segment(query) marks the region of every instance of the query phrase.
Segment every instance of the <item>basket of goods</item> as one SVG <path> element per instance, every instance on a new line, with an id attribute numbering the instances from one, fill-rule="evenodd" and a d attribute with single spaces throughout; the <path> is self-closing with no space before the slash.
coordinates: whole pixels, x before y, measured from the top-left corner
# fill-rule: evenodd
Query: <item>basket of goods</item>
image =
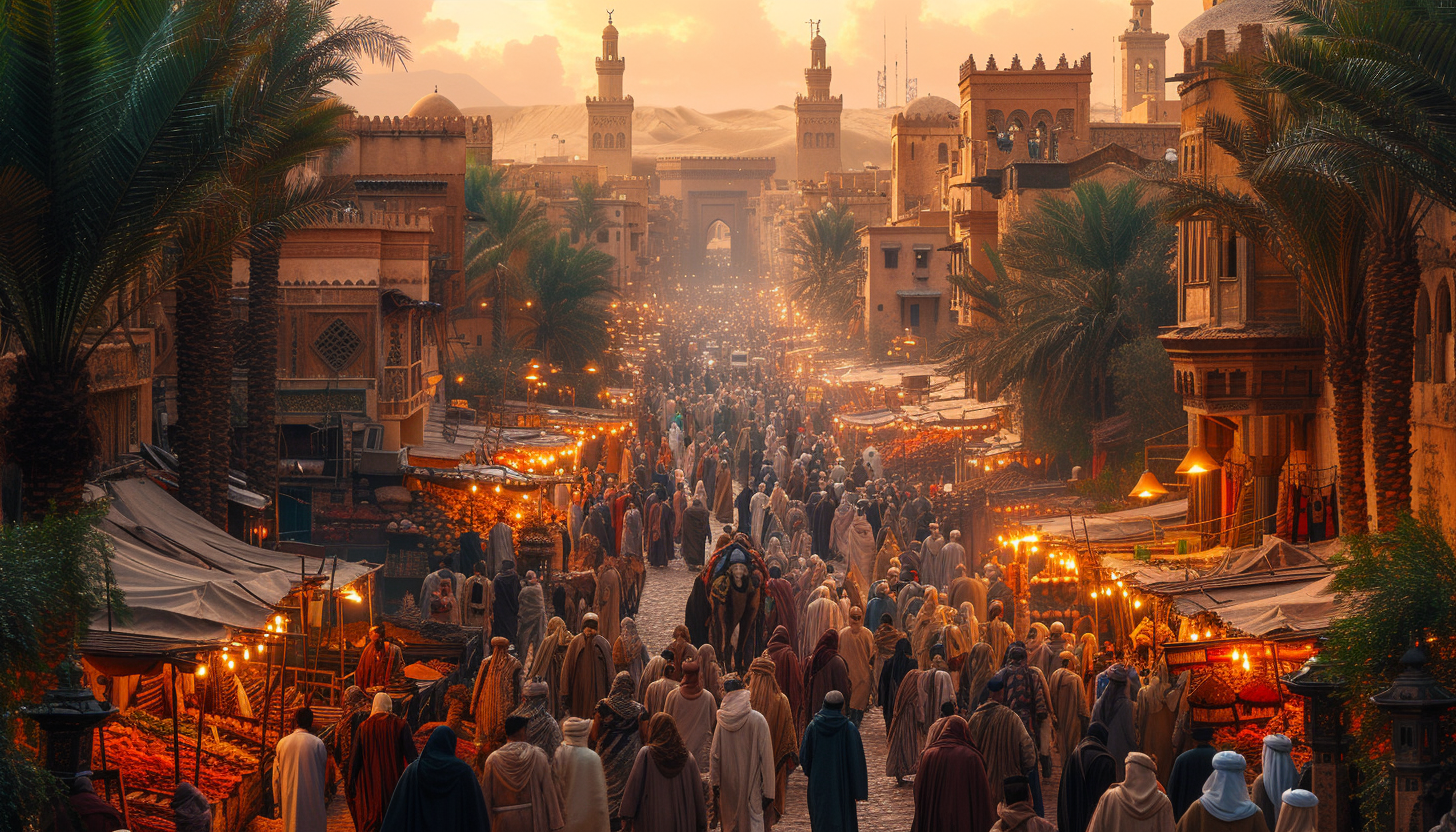
<path id="1" fill-rule="evenodd" d="M 1235 722 L 1236 716 L 1234 708 L 1238 698 L 1232 686 L 1215 672 L 1208 672 L 1205 677 L 1190 693 L 1189 700 L 1193 708 L 1193 717 L 1195 722 L 1203 724 L 1219 724 Z"/>

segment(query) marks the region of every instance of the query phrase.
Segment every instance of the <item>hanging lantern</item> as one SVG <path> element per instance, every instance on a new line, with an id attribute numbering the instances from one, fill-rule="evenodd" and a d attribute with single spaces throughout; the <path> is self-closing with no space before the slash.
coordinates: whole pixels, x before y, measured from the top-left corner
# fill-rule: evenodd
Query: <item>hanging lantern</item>
<path id="1" fill-rule="evenodd" d="M 1150 470 L 1145 470 L 1128 496 L 1146 499 L 1166 495 L 1168 491 Z"/>
<path id="2" fill-rule="evenodd" d="M 1201 445 L 1191 447 L 1174 472 L 1181 475 L 1193 475 L 1205 473 L 1216 469 L 1220 467 L 1219 463 Z"/>

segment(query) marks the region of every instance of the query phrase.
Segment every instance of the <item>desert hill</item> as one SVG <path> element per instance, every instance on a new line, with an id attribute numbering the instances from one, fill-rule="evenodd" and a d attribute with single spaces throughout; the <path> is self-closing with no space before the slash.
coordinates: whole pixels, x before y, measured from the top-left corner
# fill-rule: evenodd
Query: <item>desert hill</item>
<path id="1" fill-rule="evenodd" d="M 762 110 L 740 109 L 708 114 L 688 107 L 659 107 L 638 105 L 634 111 L 633 128 L 634 155 L 644 157 L 683 155 L 724 155 L 773 156 L 777 162 L 776 178 L 795 178 L 794 113 L 792 107 L 784 105 Z M 494 153 L 496 158 L 526 161 L 549 155 L 585 156 L 588 149 L 586 105 L 582 104 L 558 105 L 463 107 L 468 115 L 491 115 L 494 127 Z M 845 169 L 862 169 L 866 163 L 888 168 L 890 120 L 901 108 L 844 110 L 841 142 Z"/>

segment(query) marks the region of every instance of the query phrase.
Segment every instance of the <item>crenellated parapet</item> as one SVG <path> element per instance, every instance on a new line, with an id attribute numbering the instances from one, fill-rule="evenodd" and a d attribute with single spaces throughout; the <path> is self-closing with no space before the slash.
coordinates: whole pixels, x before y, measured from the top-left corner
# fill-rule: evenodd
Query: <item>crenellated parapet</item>
<path id="1" fill-rule="evenodd" d="M 1066 55 L 1062 54 L 1056 66 L 1049 69 L 1042 55 L 1037 56 L 1033 65 L 1029 70 L 1022 65 L 1019 55 L 1013 55 L 1011 65 L 1004 70 L 999 68 L 994 55 L 990 56 L 984 69 L 979 68 L 973 55 L 968 56 L 967 60 L 960 65 L 959 77 L 962 82 L 975 75 L 996 72 L 1059 73 L 1090 73 L 1092 69 L 1092 53 L 1087 53 L 1074 63 L 1069 63 Z"/>

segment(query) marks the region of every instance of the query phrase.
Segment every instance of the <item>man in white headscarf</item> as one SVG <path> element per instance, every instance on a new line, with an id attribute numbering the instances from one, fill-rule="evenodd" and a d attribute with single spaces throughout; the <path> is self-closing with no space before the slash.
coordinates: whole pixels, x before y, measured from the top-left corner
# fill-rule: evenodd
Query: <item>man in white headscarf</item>
<path id="1" fill-rule="evenodd" d="M 609 832 L 610 828 L 605 777 L 601 760 L 597 753 L 590 748 L 591 721 L 569 717 L 562 722 L 563 743 L 556 751 L 554 762 L 556 782 L 562 797 L 563 832 Z"/>
<path id="2" fill-rule="evenodd" d="M 1202 796 L 1188 808 L 1176 826 L 1176 832 L 1269 832 L 1263 813 L 1249 798 L 1248 787 L 1244 781 L 1245 760 L 1241 754 L 1231 751 L 1221 751 L 1213 757 L 1213 772 L 1204 784 Z"/>
<path id="3" fill-rule="evenodd" d="M 760 483 L 749 502 L 750 514 L 750 527 L 752 540 L 755 546 L 762 548 L 762 537 L 771 503 L 770 497 L 766 494 L 764 484 Z"/>
<path id="4" fill-rule="evenodd" d="M 1279 820 L 1275 832 L 1315 832 L 1316 828 L 1319 799 L 1310 791 L 1299 789 L 1291 789 L 1284 792 L 1281 799 L 1282 807 L 1279 814 Z M 1436 829 L 1443 830 L 1448 828 L 1453 816 L 1450 812 Z"/>
<path id="5" fill-rule="evenodd" d="M 1156 777 L 1156 765 L 1152 758 L 1140 752 L 1129 752 L 1125 760 L 1126 777 L 1121 783 L 1113 785 L 1101 796 L 1087 828 L 1087 832 L 1173 832 L 1175 826 L 1170 799 L 1159 789 Z"/>
<path id="6" fill-rule="evenodd" d="M 1253 783 L 1252 800 L 1261 810 L 1270 829 L 1275 829 L 1282 809 L 1281 798 L 1284 792 L 1298 786 L 1299 774 L 1290 755 L 1292 744 L 1287 736 L 1280 734 L 1271 734 L 1264 737 L 1262 755 L 1262 772 Z"/>
<path id="7" fill-rule="evenodd" d="M 751 707 L 749 692 L 737 676 L 729 676 L 724 680 L 725 698 L 717 713 L 717 721 L 710 750 L 709 777 L 723 832 L 762 832 L 765 828 L 764 809 L 774 799 L 777 779 L 770 729 L 765 717 Z"/>

